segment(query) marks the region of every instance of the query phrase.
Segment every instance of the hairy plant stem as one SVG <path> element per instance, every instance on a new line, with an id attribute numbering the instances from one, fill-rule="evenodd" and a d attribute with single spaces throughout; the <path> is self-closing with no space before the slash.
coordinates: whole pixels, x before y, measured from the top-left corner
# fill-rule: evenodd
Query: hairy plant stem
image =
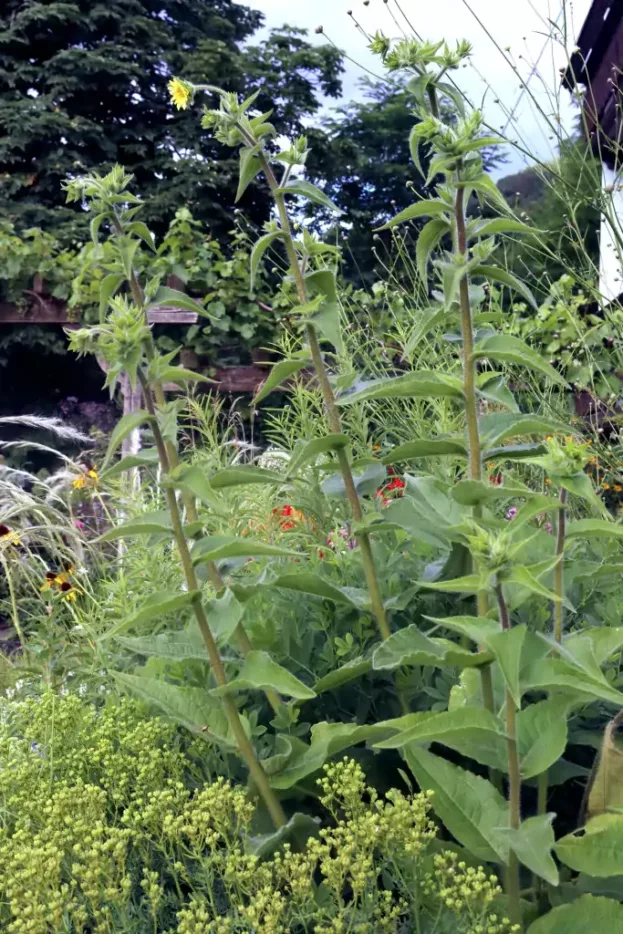
<path id="1" fill-rule="evenodd" d="M 286 825 L 287 821 L 284 811 L 276 795 L 245 731 L 240 716 L 233 700 L 228 694 L 220 699 L 231 727 L 241 756 L 246 763 L 251 777 L 269 812 L 276 828 Z M 180 511 L 174 490 L 170 486 L 166 491 L 167 503 L 172 523 L 173 531 L 181 561 L 188 591 L 199 591 L 199 585 L 185 535 Z M 191 604 L 204 642 L 213 674 L 218 685 L 225 686 L 228 682 L 224 666 L 217 646 L 211 631 L 200 594 L 196 594 Z M 156 412 L 150 387 L 144 374 L 139 371 L 139 377 L 144 394 L 147 409 L 154 418 L 153 432 L 162 472 L 166 476 L 170 471 L 171 467 L 165 442 L 156 419 Z"/>
<path id="2" fill-rule="evenodd" d="M 566 531 L 566 507 L 568 494 L 566 489 L 561 488 L 559 496 L 560 509 L 558 511 L 556 545 L 556 554 L 558 561 L 555 567 L 554 586 L 554 592 L 558 598 L 554 603 L 553 612 L 554 626 L 553 624 L 554 638 L 558 645 L 562 642 L 564 619 L 564 608 L 563 604 L 564 590 L 564 555 Z M 548 769 L 538 776 L 537 814 L 541 815 L 546 813 L 547 809 L 548 787 Z M 542 880 L 535 876 L 534 885 L 537 895 L 542 891 L 543 885 Z"/>
<path id="3" fill-rule="evenodd" d="M 521 823 L 521 779 L 516 726 L 517 707 L 515 701 L 507 687 L 505 695 L 509 796 L 509 813 L 511 829 L 518 830 Z M 512 924 L 522 925 L 520 893 L 519 863 L 516 855 L 511 849 L 506 876 L 506 883 L 509 917 Z M 510 630 L 510 618 L 503 592 L 502 585 L 498 582 L 496 586 L 496 594 L 500 623 L 503 630 Z"/>
<path id="4" fill-rule="evenodd" d="M 566 515 L 567 489 L 561 488 L 559 497 L 560 507 L 558 514 L 556 548 L 556 554 L 558 561 L 555 568 L 554 591 L 558 599 L 554 603 L 554 636 L 556 643 L 562 643 L 564 617 L 563 599 L 564 595 L 564 556 L 566 529 Z"/>
<path id="5" fill-rule="evenodd" d="M 473 327 L 468 276 L 463 275 L 459 284 L 459 298 L 461 329 L 463 352 L 463 381 L 464 401 L 468 439 L 468 471 L 470 480 L 482 481 L 482 458 L 479 434 L 477 397 L 476 392 L 476 369 L 473 357 Z M 457 254 L 466 262 L 467 258 L 467 241 L 464 198 L 464 188 L 460 185 L 457 189 L 454 208 L 454 243 Z M 481 688 L 483 706 L 490 711 L 494 712 L 494 701 L 491 666 L 486 664 L 480 668 Z M 478 616 L 486 616 L 488 611 L 488 599 L 485 591 L 479 591 L 476 599 Z M 474 507 L 473 514 L 477 521 L 481 516 L 480 507 Z M 492 771 L 491 776 L 493 783 L 499 786 L 501 780 Z M 456 181 L 460 181 L 460 174 Z"/>
<path id="6" fill-rule="evenodd" d="M 130 269 L 129 283 L 134 303 L 143 313 L 147 322 L 144 293 L 134 269 Z M 234 633 L 234 637 L 243 656 L 247 655 L 254 648 L 242 623 L 238 623 Z M 211 561 L 207 563 L 207 571 L 210 582 L 217 593 L 225 588 L 225 583 L 215 562 Z M 194 497 L 189 493 L 182 491 L 182 500 L 190 523 L 197 523 L 199 519 Z M 269 688 L 264 691 L 266 697 L 275 713 L 284 707 L 283 701 L 277 691 Z M 173 442 L 166 440 L 164 441 L 170 467 L 172 469 L 178 466 L 180 461 L 177 449 Z M 166 399 L 162 385 L 155 381 L 151 387 L 157 407 L 162 409 L 165 405 Z M 151 361 L 155 358 L 156 350 L 151 331 L 149 338 L 145 343 L 145 351 L 147 359 Z M 123 228 L 115 213 L 113 220 L 113 226 L 117 235 L 123 236 Z"/>
<path id="7" fill-rule="evenodd" d="M 306 284 L 295 246 L 288 214 L 283 195 L 279 191 L 279 184 L 264 153 L 260 151 L 259 156 L 263 170 L 275 199 L 288 260 L 294 279 L 299 302 L 304 305 L 308 300 Z M 357 531 L 357 537 L 370 598 L 370 605 L 382 638 L 387 639 L 391 634 L 384 606 L 369 535 L 365 532 Z M 317 379 L 320 386 L 329 427 L 332 433 L 341 433 L 341 421 L 335 397 L 322 355 L 316 331 L 312 324 L 308 324 L 305 330 Z M 349 459 L 344 449 L 339 449 L 337 453 L 338 462 L 354 521 L 359 524 L 364 518 Z"/>

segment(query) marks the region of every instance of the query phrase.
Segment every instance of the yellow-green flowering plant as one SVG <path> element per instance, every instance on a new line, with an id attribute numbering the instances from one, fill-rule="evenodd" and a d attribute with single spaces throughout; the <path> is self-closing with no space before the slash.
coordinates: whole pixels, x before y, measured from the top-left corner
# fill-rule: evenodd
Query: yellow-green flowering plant
<path id="1" fill-rule="evenodd" d="M 323 820 L 309 839 L 276 851 L 254 833 L 255 808 L 246 790 L 218 774 L 224 763 L 214 758 L 203 776 L 198 763 L 207 764 L 198 739 L 181 745 L 176 729 L 157 718 L 147 718 L 136 702 L 125 699 L 99 709 L 74 696 L 48 692 L 41 697 L 3 703 L 0 731 L 0 797 L 4 810 L 0 839 L 0 853 L 4 870 L 0 879 L 0 924 L 9 934 L 47 934 L 132 931 L 186 934 L 336 934 L 350 930 L 366 934 L 398 934 L 406 929 L 438 932 L 512 934 L 513 928 L 503 911 L 498 880 L 473 861 L 466 862 L 437 840 L 437 827 L 431 819 L 431 793 L 406 794 L 393 790 L 383 799 L 367 783 L 361 767 L 347 758 L 326 768 L 318 784 Z"/>

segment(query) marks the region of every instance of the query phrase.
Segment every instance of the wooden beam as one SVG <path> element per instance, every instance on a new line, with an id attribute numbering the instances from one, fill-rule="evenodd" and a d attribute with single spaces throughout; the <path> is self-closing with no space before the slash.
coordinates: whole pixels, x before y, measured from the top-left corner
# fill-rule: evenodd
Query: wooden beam
<path id="1" fill-rule="evenodd" d="M 34 303 L 28 308 L 22 311 L 18 306 L 8 303 L 0 303 L 0 324 L 6 324 L 61 325 L 75 328 L 81 326 L 81 322 L 72 319 L 65 303 L 48 298 L 44 299 L 37 296 Z M 153 324 L 173 324 L 178 325 L 197 323 L 198 313 L 170 306 L 163 306 L 148 312 L 148 321 Z"/>

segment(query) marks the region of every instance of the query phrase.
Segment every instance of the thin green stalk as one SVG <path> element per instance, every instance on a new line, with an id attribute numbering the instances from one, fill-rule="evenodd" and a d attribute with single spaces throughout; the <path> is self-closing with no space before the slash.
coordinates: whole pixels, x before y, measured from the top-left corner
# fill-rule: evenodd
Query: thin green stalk
<path id="1" fill-rule="evenodd" d="M 521 822 L 521 779 L 516 727 L 517 705 L 507 687 L 505 697 L 509 795 L 509 805 L 510 827 L 515 830 L 519 829 Z M 506 877 L 506 884 L 510 923 L 519 925 L 521 930 L 522 918 L 520 892 L 519 863 L 516 854 L 511 850 Z M 510 617 L 501 584 L 497 583 L 496 592 L 500 623 L 503 630 L 510 630 Z"/>
<path id="2" fill-rule="evenodd" d="M 567 489 L 561 488 L 559 498 L 560 508 L 558 512 L 556 546 L 556 554 L 558 561 L 555 567 L 554 592 L 558 598 L 554 603 L 553 613 L 554 621 L 554 636 L 556 643 L 560 644 L 562 641 L 564 621 L 564 608 L 563 604 L 564 590 L 564 556 L 566 529 L 566 517 Z M 545 770 L 538 777 L 537 814 L 541 815 L 546 813 L 547 809 L 548 787 L 548 779 L 549 771 Z M 541 878 L 534 876 L 534 886 L 537 894 L 542 890 L 542 884 Z"/>
<path id="3" fill-rule="evenodd" d="M 476 366 L 473 357 L 474 336 L 468 277 L 464 274 L 459 285 L 460 316 L 463 352 L 463 384 L 468 440 L 468 473 L 471 480 L 482 481 L 482 455 L 479 435 L 478 406 L 476 391 Z M 454 234 L 455 250 L 467 262 L 467 237 L 463 186 L 457 188 L 454 210 L 455 229 Z M 491 666 L 487 665 L 481 667 L 480 671 L 483 706 L 492 712 L 494 711 L 494 701 Z M 488 611 L 488 599 L 485 591 L 480 591 L 477 595 L 477 616 L 486 616 Z M 474 518 L 479 520 L 481 511 L 479 507 L 474 507 Z"/>
<path id="4" fill-rule="evenodd" d="M 147 321 L 143 289 L 133 268 L 130 272 L 129 282 L 134 302 L 143 312 Z M 243 656 L 247 656 L 253 648 L 251 641 L 242 623 L 238 623 L 234 632 L 234 637 Z M 225 583 L 215 562 L 209 561 L 207 565 L 207 571 L 210 582 L 217 592 L 225 589 Z M 190 524 L 198 522 L 198 514 L 194 497 L 186 491 L 182 491 L 182 498 Z M 266 697 L 275 713 L 285 706 L 278 692 L 269 688 L 264 691 Z M 173 442 L 166 440 L 165 445 L 169 463 L 171 468 L 178 467 L 180 460 L 176 447 Z M 156 382 L 151 387 L 158 407 L 162 408 L 166 402 L 164 391 L 162 385 Z M 145 345 L 145 350 L 148 360 L 154 359 L 156 351 L 151 331 L 149 338 Z M 123 228 L 116 215 L 113 219 L 113 224 L 115 231 L 118 235 L 123 235 Z"/>
<path id="5" fill-rule="evenodd" d="M 566 515 L 567 489 L 561 488 L 559 500 L 561 507 L 558 512 L 556 551 L 558 561 L 555 568 L 554 591 L 558 599 L 554 603 L 554 638 L 559 645 L 562 641 L 564 620 L 564 608 L 563 604 L 564 590 L 564 556 L 566 529 Z"/>
<path id="6" fill-rule="evenodd" d="M 266 177 L 276 202 L 287 256 L 294 279 L 298 298 L 301 304 L 306 304 L 308 300 L 306 283 L 296 250 L 284 197 L 279 191 L 280 186 L 264 153 L 260 151 L 259 156 Z M 359 531 L 357 535 L 373 614 L 382 638 L 387 639 L 391 634 L 384 606 L 376 567 L 369 536 L 366 532 Z M 320 387 L 326 411 L 329 428 L 332 433 L 341 433 L 341 421 L 335 397 L 323 359 L 315 329 L 311 324 L 306 326 L 306 334 L 316 374 Z M 362 522 L 363 514 L 350 463 L 345 450 L 339 449 L 337 457 L 347 496 L 355 522 Z"/>
<path id="7" fill-rule="evenodd" d="M 27 646 L 25 637 L 19 621 L 19 615 L 13 582 L 11 573 L 6 560 L 2 554 L 0 554 L 0 562 L 3 566 L 8 587 L 11 606 L 11 618 L 19 640 L 21 648 L 23 653 L 27 653 Z"/>
<path id="8" fill-rule="evenodd" d="M 225 695 L 221 700 L 237 744 L 241 756 L 246 763 L 251 777 L 266 805 L 276 827 L 284 826 L 287 821 L 284 811 L 276 795 L 245 731 L 237 709 L 230 695 Z M 165 491 L 174 534 L 182 565 L 188 591 L 199 591 L 199 585 L 184 532 L 180 511 L 174 490 L 170 487 Z M 217 646 L 211 631 L 200 594 L 196 595 L 191 604 L 206 648 L 211 668 L 218 686 L 224 686 L 228 683 L 224 666 Z M 144 392 L 147 409 L 154 418 L 153 432 L 162 472 L 166 475 L 170 472 L 171 467 L 165 443 L 155 416 L 156 414 L 150 388 L 144 375 L 139 372 L 139 378 Z"/>

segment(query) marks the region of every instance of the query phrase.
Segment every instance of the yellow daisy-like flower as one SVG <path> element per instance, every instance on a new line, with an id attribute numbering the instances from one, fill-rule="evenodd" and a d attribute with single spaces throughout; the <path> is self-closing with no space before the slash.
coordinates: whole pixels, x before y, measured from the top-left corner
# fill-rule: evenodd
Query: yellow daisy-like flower
<path id="1" fill-rule="evenodd" d="M 90 469 L 81 474 L 72 481 L 72 487 L 78 490 L 83 489 L 89 486 L 95 486 L 99 479 L 96 470 Z"/>
<path id="2" fill-rule="evenodd" d="M 0 545 L 7 545 L 18 546 L 22 543 L 18 534 L 10 529 L 6 525 L 0 524 Z"/>
<path id="3" fill-rule="evenodd" d="M 187 109 L 191 100 L 193 92 L 192 86 L 189 83 L 175 77 L 168 83 L 168 88 L 170 95 L 172 101 L 178 110 Z"/>

